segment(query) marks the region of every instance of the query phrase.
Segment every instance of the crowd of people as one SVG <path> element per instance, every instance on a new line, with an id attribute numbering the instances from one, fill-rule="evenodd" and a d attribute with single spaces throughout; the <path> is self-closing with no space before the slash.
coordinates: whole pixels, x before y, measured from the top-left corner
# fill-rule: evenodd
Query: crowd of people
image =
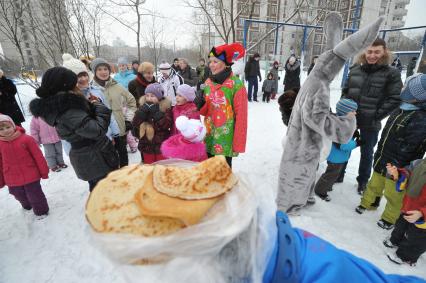
<path id="1" fill-rule="evenodd" d="M 90 191 L 112 171 L 129 164 L 127 145 L 131 153 L 140 152 L 141 162 L 148 164 L 169 158 L 180 158 L 199 162 L 215 155 L 224 155 L 232 168 L 232 159 L 245 151 L 247 135 L 248 102 L 257 101 L 258 85 L 262 80 L 259 62 L 261 56 L 257 53 L 250 57 L 244 68 L 245 79 L 248 83 L 248 92 L 243 82 L 231 69 L 234 61 L 244 56 L 244 49 L 239 43 L 214 46 L 208 55 L 208 64 L 201 58 L 197 68 L 193 69 L 185 58 L 175 58 L 172 64 L 161 62 L 158 73 L 151 62 L 131 62 L 124 57 L 117 59 L 118 72 L 113 76 L 110 62 L 98 57 L 88 65 L 68 54 L 63 54 L 63 66 L 51 68 L 44 73 L 40 86 L 36 92 L 38 98 L 30 102 L 30 110 L 33 115 L 29 137 L 22 127 L 24 117 L 14 97 L 17 91 L 15 85 L 0 72 L 0 188 L 6 185 L 25 210 L 32 210 L 37 216 L 46 217 L 49 207 L 39 180 L 48 178 L 49 170 L 56 173 L 67 168 L 62 153 L 64 149 L 78 178 L 88 182 Z M 329 193 L 335 183 L 343 182 L 347 163 L 354 148 L 360 147 L 361 155 L 357 180 L 361 203 L 355 209 L 358 214 L 377 209 L 383 196 L 388 200 L 385 209 L 377 224 L 384 229 L 394 229 L 390 238 L 384 241 L 384 245 L 395 250 L 395 254 L 388 258 L 397 263 L 414 265 L 426 249 L 426 164 L 423 158 L 426 151 L 426 75 L 414 73 L 415 57 L 410 63 L 404 88 L 398 64 L 390 65 L 391 55 L 384 40 L 378 39 L 360 55 L 352 67 L 336 108 L 336 116 L 349 118 L 356 115 L 356 131 L 351 133 L 352 138 L 344 143 L 333 141 L 327 161 L 327 169 L 313 186 L 307 203 L 314 203 L 313 194 L 327 202 L 331 200 Z M 301 61 L 292 54 L 284 64 L 284 92 L 278 99 L 284 125 L 292 125 L 292 112 L 300 87 Z M 279 93 L 279 61 L 274 61 L 262 85 L 262 101 L 269 103 Z M 316 67 L 317 55 L 308 70 L 308 76 Z M 381 122 L 389 116 L 380 139 Z M 284 212 L 292 213 L 293 206 Z M 44 157 L 40 149 L 43 144 Z"/>

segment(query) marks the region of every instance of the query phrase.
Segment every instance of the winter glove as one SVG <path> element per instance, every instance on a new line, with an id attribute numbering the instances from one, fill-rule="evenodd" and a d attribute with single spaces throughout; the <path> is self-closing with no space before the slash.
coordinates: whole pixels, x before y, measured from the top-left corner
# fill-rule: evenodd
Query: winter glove
<path id="1" fill-rule="evenodd" d="M 360 138 L 356 138 L 355 140 L 357 147 L 358 147 L 364 144 L 364 140 L 363 142 Z"/>
<path id="2" fill-rule="evenodd" d="M 131 131 L 133 127 L 131 122 L 129 121 L 125 121 L 125 132 Z"/>
<path id="3" fill-rule="evenodd" d="M 164 117 L 164 113 L 160 111 L 157 111 L 159 112 L 155 112 L 153 115 L 153 118 L 152 118 L 154 122 L 156 122 L 160 120 Z"/>
<path id="4" fill-rule="evenodd" d="M 150 113 L 150 109 L 152 104 L 144 103 L 140 108 L 141 111 L 145 113 Z"/>
<path id="5" fill-rule="evenodd" d="M 152 114 L 156 114 L 154 113 L 160 112 L 159 104 L 152 104 L 150 107 L 150 113 Z"/>
<path id="6" fill-rule="evenodd" d="M 360 138 L 360 132 L 357 130 L 356 130 L 353 135 L 353 138 L 358 139 Z"/>

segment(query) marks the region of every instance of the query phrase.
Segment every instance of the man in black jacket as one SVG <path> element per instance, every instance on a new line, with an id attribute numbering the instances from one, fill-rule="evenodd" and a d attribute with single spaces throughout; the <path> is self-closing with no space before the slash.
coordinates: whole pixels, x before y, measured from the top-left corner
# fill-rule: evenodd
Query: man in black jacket
<path id="1" fill-rule="evenodd" d="M 378 135 L 381 128 L 381 121 L 397 108 L 400 102 L 400 92 L 402 87 L 402 83 L 399 71 L 389 66 L 389 62 L 390 56 L 384 40 L 380 39 L 376 39 L 376 41 L 361 54 L 356 63 L 351 68 L 347 82 L 342 92 L 345 98 L 352 99 L 358 103 L 357 118 L 357 125 L 360 130 L 360 136 L 362 143 L 360 148 L 361 152 L 361 156 L 357 180 L 358 184 L 358 192 L 362 194 L 370 177 L 372 166 L 374 148 L 378 140 Z M 343 175 L 339 180 L 342 181 Z"/>
<path id="2" fill-rule="evenodd" d="M 25 121 L 24 117 L 20 108 L 14 96 L 17 94 L 17 89 L 13 82 L 9 79 L 4 76 L 2 70 L 0 70 L 0 113 L 10 116 L 15 124 L 16 125 L 21 126 L 21 123 Z"/>
<path id="3" fill-rule="evenodd" d="M 248 101 L 252 102 L 252 99 L 257 102 L 258 83 L 257 78 L 258 76 L 260 82 L 262 79 L 259 65 L 260 55 L 257 53 L 255 53 L 252 58 L 251 56 L 246 64 L 245 69 L 245 78 L 248 82 Z M 253 90 L 254 87 L 254 92 Z"/>

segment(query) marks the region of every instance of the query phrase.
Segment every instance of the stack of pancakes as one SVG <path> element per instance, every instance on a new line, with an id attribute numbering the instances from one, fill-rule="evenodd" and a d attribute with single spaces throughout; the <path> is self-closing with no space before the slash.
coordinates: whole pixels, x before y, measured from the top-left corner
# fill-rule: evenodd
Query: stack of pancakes
<path id="1" fill-rule="evenodd" d="M 226 192 L 232 189 L 237 182 L 237 178 L 232 172 L 223 156 L 216 156 L 189 168 L 159 165 L 132 165 L 110 173 L 107 178 L 99 182 L 91 194 L 86 205 L 86 217 L 91 226 L 96 232 L 107 233 L 126 233 L 149 237 L 171 234 L 187 226 L 199 223 L 213 205 L 221 199 Z"/>

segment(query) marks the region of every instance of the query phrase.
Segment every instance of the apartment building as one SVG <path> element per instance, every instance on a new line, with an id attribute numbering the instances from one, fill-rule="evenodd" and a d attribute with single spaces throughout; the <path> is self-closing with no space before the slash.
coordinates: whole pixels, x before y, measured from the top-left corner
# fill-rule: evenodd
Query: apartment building
<path id="1" fill-rule="evenodd" d="M 63 52 L 70 52 L 71 48 L 71 38 L 69 34 L 69 25 L 67 21 L 68 17 L 66 13 L 64 0 L 18 0 L 8 2 L 11 4 L 3 4 L 8 13 L 0 13 L 0 25 L 5 25 L 6 21 L 12 21 L 18 27 L 15 31 L 20 43 L 22 51 L 22 57 L 15 44 L 11 41 L 10 37 L 0 31 L 0 42 L 4 57 L 9 61 L 13 61 L 26 68 L 45 69 L 52 66 L 60 64 L 62 61 L 61 57 Z M 19 14 L 17 20 L 13 19 L 13 13 Z"/>
<path id="2" fill-rule="evenodd" d="M 284 22 L 322 26 L 324 19 L 328 12 L 335 11 L 341 13 L 345 28 L 357 29 L 366 25 L 383 14 L 386 18 L 384 28 L 396 28 L 404 26 L 407 12 L 406 6 L 411 0 L 380 0 L 376 1 L 368 0 L 309 0 L 296 11 L 298 1 L 294 0 L 257 0 L 250 18 L 276 22 Z M 290 54 L 295 53 L 297 56 L 301 56 L 304 28 L 286 26 L 279 28 L 279 33 L 272 32 L 259 44 L 248 52 L 249 55 L 259 51 L 263 60 L 278 60 L 283 63 Z M 304 58 L 305 62 L 309 62 L 312 56 L 323 53 L 325 38 L 321 29 L 307 29 Z M 249 48 L 255 44 L 269 31 L 277 25 L 271 24 L 265 24 L 251 23 L 247 38 L 247 44 Z M 250 17 L 250 11 L 246 0 L 234 1 L 234 11 L 243 10 L 237 22 L 236 31 L 236 41 L 243 42 L 243 34 L 244 20 Z M 398 34 L 393 32 L 386 39 L 391 42 Z M 216 37 L 216 44 L 222 43 L 220 38 Z M 350 35 L 347 31 L 344 36 Z"/>

